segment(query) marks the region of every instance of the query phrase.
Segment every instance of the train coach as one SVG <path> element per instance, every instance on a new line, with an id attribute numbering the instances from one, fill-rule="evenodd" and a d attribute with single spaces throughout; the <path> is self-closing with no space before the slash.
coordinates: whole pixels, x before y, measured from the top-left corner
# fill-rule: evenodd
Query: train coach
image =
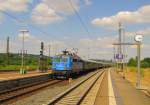
<path id="1" fill-rule="evenodd" d="M 102 68 L 103 65 L 99 63 L 98 63 L 95 61 L 84 60 L 79 57 L 79 56 L 74 53 L 71 53 L 67 51 L 63 51 L 63 53 L 55 56 L 53 57 L 52 66 L 52 77 L 55 78 L 67 78 L 65 79 L 72 77 L 72 76 L 80 74 L 86 72 L 100 68 Z"/>

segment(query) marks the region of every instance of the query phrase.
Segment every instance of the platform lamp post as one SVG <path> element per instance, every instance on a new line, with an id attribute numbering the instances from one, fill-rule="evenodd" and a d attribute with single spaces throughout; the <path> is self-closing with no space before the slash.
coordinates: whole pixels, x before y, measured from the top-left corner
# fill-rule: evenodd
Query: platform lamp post
<path id="1" fill-rule="evenodd" d="M 18 31 L 22 34 L 22 45 L 21 56 L 22 60 L 21 61 L 21 65 L 20 74 L 25 74 L 26 72 L 25 68 L 24 67 L 24 52 L 25 54 L 24 46 L 25 34 L 29 32 L 28 30 L 22 30 Z"/>
<path id="2" fill-rule="evenodd" d="M 135 38 L 134 38 L 137 43 L 137 79 L 136 86 L 139 90 L 141 87 L 140 88 L 141 85 L 141 69 L 140 71 L 141 67 L 140 59 L 141 57 L 141 43 L 143 39 L 143 36 L 141 35 L 136 35 Z"/>
<path id="3" fill-rule="evenodd" d="M 136 45 L 137 47 L 137 75 L 136 88 L 138 89 L 142 88 L 140 87 L 141 83 L 141 69 L 140 71 L 141 67 L 140 61 L 141 55 L 141 46 L 143 38 L 143 37 L 144 36 L 140 35 L 137 34 L 134 39 L 135 39 L 136 43 L 115 43 L 112 45 Z"/>

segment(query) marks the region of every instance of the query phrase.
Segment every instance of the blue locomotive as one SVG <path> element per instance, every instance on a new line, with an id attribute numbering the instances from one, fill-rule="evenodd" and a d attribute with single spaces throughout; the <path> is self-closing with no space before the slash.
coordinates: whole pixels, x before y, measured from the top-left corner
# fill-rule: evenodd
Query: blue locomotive
<path id="1" fill-rule="evenodd" d="M 60 54 L 53 57 L 52 66 L 52 72 L 53 78 L 68 78 L 74 75 L 79 74 L 83 72 L 85 72 L 95 69 L 102 67 L 102 65 L 93 61 L 85 61 L 80 58 L 77 54 L 68 52 L 69 51 L 63 51 L 63 54 Z"/>

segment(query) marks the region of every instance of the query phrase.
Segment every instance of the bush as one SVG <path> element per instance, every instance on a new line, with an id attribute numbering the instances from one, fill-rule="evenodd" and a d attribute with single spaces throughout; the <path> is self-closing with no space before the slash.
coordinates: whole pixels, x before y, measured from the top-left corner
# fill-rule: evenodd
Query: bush
<path id="1" fill-rule="evenodd" d="M 145 59 L 141 60 L 141 67 L 144 68 L 150 68 L 150 58 L 143 58 Z M 137 65 L 137 59 L 135 58 L 136 59 L 132 58 L 131 58 L 128 63 L 128 66 L 132 67 L 136 67 Z"/>
<path id="2" fill-rule="evenodd" d="M 9 57 L 9 65 L 7 62 L 6 57 L 7 57 L 5 53 L 0 53 L 0 69 L 3 70 L 20 70 L 21 60 L 21 56 L 18 54 L 10 54 Z M 32 69 L 37 69 L 37 68 L 39 61 L 39 55 L 27 54 L 29 55 L 25 55 L 24 62 L 26 66 L 24 67 L 29 66 L 29 69 L 34 70 Z M 46 60 L 48 61 L 44 61 L 47 63 L 45 64 L 50 64 L 47 66 L 50 66 L 51 60 L 51 58 L 49 58 L 46 56 L 44 57 L 49 59 Z"/>

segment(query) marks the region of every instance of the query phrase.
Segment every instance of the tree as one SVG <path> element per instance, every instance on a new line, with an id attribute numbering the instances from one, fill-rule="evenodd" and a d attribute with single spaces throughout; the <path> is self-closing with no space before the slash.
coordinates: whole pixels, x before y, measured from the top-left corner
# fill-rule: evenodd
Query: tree
<path id="1" fill-rule="evenodd" d="M 143 58 L 145 59 L 141 60 L 141 67 L 146 68 L 150 67 L 150 58 Z M 133 67 L 137 66 L 137 56 L 135 59 L 133 58 L 130 59 L 128 63 L 128 66 L 135 66 Z"/>
<path id="2" fill-rule="evenodd" d="M 137 65 L 136 61 L 137 63 L 136 59 L 132 58 L 131 57 L 128 63 L 128 66 L 136 66 Z"/>
<path id="3" fill-rule="evenodd" d="M 147 68 L 150 67 L 150 58 L 145 58 L 141 61 L 141 65 L 143 68 Z"/>

